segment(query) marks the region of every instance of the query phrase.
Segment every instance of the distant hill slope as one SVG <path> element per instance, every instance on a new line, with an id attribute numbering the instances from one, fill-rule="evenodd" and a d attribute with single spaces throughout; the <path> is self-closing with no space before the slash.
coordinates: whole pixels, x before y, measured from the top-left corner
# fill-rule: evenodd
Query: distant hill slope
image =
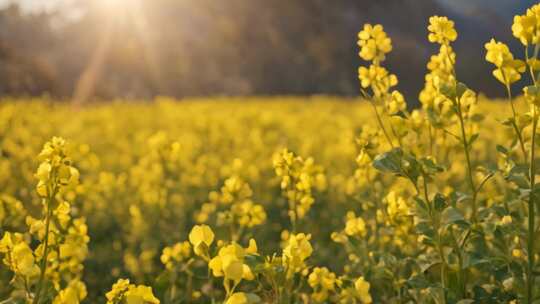
<path id="1" fill-rule="evenodd" d="M 455 21 L 459 36 L 454 46 L 458 56 L 457 70 L 459 78 L 475 90 L 494 96 L 504 95 L 503 89 L 491 75 L 492 68 L 484 59 L 485 53 L 484 44 L 493 37 L 509 44 L 516 54 L 522 53 L 518 42 L 511 35 L 512 18 L 536 2 L 531 0 L 300 0 L 202 0 L 192 1 L 162 0 L 130 0 L 128 10 L 141 3 L 137 22 L 117 22 L 104 55 L 104 65 L 92 94 L 101 97 L 151 97 L 156 95 L 185 96 L 216 95 L 327 94 L 358 95 L 357 67 L 363 63 L 358 57 L 357 34 L 365 23 L 382 23 L 393 40 L 394 48 L 385 65 L 400 78 L 399 88 L 414 104 L 423 85 L 427 62 L 437 47 L 427 41 L 427 23 L 431 15 L 446 15 Z M 94 7 L 97 1 L 70 1 L 82 13 L 80 18 L 59 24 L 59 16 L 69 10 L 62 6 L 54 6 L 58 11 L 40 14 L 28 9 L 44 2 L 40 0 L 23 0 L 25 4 L 22 10 L 11 6 L 0 10 L 0 42 L 18 55 L 18 62 L 40 62 L 39 66 L 46 67 L 54 87 L 37 88 L 33 93 L 48 92 L 54 95 L 71 96 L 78 81 L 104 37 L 105 27 L 106 14 Z M 29 75 L 37 75 L 37 66 L 9 64 L 10 58 L 3 59 L 8 69 L 2 69 L 0 79 L 9 79 L 13 83 L 24 83 Z M 59 3 L 66 0 L 53 0 Z"/>

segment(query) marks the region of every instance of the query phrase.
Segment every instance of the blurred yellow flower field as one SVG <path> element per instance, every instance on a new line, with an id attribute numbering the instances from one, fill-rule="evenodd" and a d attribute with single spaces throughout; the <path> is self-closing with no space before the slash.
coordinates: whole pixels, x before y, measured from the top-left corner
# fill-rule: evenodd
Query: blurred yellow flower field
<path id="1" fill-rule="evenodd" d="M 358 141 L 378 139 L 369 134 L 378 132 L 367 102 L 320 96 L 309 98 L 273 98 L 194 100 L 177 102 L 163 98 L 152 104 L 131 104 L 119 102 L 107 105 L 97 105 L 77 110 L 68 105 L 51 104 L 44 100 L 6 101 L 0 109 L 2 155 L 0 166 L 2 231 L 26 232 L 30 216 L 38 218 L 41 213 L 40 195 L 47 195 L 40 181 L 48 165 L 39 165 L 39 155 L 44 143 L 56 135 L 69 139 L 65 144 L 66 153 L 80 176 L 77 185 L 67 185 L 62 195 L 69 203 L 70 215 L 81 220 L 91 241 L 81 243 L 80 263 L 86 266 L 75 272 L 86 284 L 90 296 L 100 298 L 120 278 L 130 278 L 133 282 L 153 284 L 160 278 L 157 288 L 171 297 L 168 281 L 175 276 L 178 284 L 175 298 L 199 297 L 205 303 L 204 282 L 192 273 L 191 295 L 186 294 L 188 268 L 197 264 L 193 257 L 211 255 L 209 248 L 216 242 L 236 241 L 248 247 L 250 238 L 256 239 L 257 252 L 270 254 L 280 249 L 280 243 L 289 239 L 292 229 L 289 196 L 299 195 L 297 230 L 309 233 L 312 250 L 305 251 L 296 259 L 294 246 L 284 250 L 299 268 L 318 265 L 325 266 L 309 275 L 309 284 L 320 299 L 341 288 L 337 284 L 338 278 L 327 269 L 340 273 L 344 266 L 350 274 L 361 273 L 348 262 L 366 263 L 352 247 L 344 251 L 339 240 L 349 247 L 351 238 L 406 252 L 418 250 L 415 238 L 407 234 L 411 227 L 397 224 L 408 211 L 408 203 L 388 186 L 394 183 L 398 192 L 408 191 L 399 180 L 372 183 L 377 174 L 363 158 Z M 440 155 L 446 154 L 447 180 L 459 180 L 459 171 L 463 170 L 462 157 L 447 145 L 456 145 L 451 136 L 435 138 Z M 497 132 L 499 141 L 512 137 L 497 121 L 507 110 L 506 104 L 481 100 L 479 107 L 493 114 L 483 122 L 486 132 Z M 487 151 L 496 149 L 490 136 L 479 138 L 475 148 L 477 161 L 496 162 Z M 28 262 L 32 269 L 20 269 L 23 275 L 39 271 L 38 264 Z M 288 185 L 300 181 L 305 185 L 296 191 Z M 377 235 L 373 234 L 378 218 L 383 224 Z M 203 229 L 190 229 L 194 225 L 204 223 L 211 226 Z M 12 275 L 6 268 L 2 277 L 8 282 Z M 12 287 L 5 285 L 2 292 L 7 296 Z M 300 203 L 307 192 L 310 204 Z M 331 276 L 330 283 L 315 276 Z M 380 210 L 373 209 L 381 203 L 386 207 Z M 381 141 L 380 151 L 388 147 Z"/>

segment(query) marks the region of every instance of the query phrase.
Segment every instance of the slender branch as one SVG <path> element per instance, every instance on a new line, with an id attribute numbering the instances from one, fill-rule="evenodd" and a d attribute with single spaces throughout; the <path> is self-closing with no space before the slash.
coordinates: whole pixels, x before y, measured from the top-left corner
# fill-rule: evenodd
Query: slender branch
<path id="1" fill-rule="evenodd" d="M 533 107 L 533 123 L 531 144 L 530 163 L 530 169 L 529 173 L 530 179 L 530 189 L 528 205 L 528 228 L 527 251 L 528 262 L 527 267 L 527 303 L 532 303 L 534 295 L 533 289 L 534 287 L 535 275 L 533 274 L 535 263 L 535 237 L 534 233 L 535 229 L 535 206 L 534 202 L 535 198 L 535 178 L 536 174 L 535 153 L 535 143 L 538 120 L 536 111 L 536 107 Z"/>
<path id="2" fill-rule="evenodd" d="M 477 189 L 474 182 L 471 162 L 470 157 L 470 148 L 465 129 L 465 125 L 463 117 L 463 114 L 461 110 L 461 106 L 459 101 L 456 97 L 455 105 L 457 109 L 457 113 L 459 119 L 463 145 L 467 163 L 468 179 L 469 185 L 471 189 L 472 195 L 472 221 L 476 223 L 476 218 L 477 208 L 476 203 L 477 193 Z"/>
<path id="3" fill-rule="evenodd" d="M 486 176 L 485 176 L 483 180 L 481 181 L 476 190 L 476 192 L 479 192 L 488 180 L 494 176 L 494 173 L 490 173 Z"/>
<path id="4" fill-rule="evenodd" d="M 36 294 L 33 300 L 33 304 L 39 304 L 41 299 L 40 298 L 44 282 L 47 265 L 47 261 L 49 248 L 49 239 L 50 225 L 52 214 L 52 201 L 56 195 L 56 191 L 50 191 L 53 193 L 47 198 L 46 207 L 47 208 L 46 215 L 45 233 L 44 240 L 44 250 L 42 258 L 40 265 L 40 276 L 38 281 Z"/>
<path id="5" fill-rule="evenodd" d="M 391 148 L 394 148 L 394 146 L 391 139 L 386 130 L 386 128 L 385 128 L 381 118 L 375 105 L 372 101 L 369 101 L 369 102 L 372 106 L 376 115 L 376 116 L 379 126 L 383 132 Z"/>
<path id="6" fill-rule="evenodd" d="M 369 104 L 373 107 L 379 126 L 383 132 L 389 144 L 393 149 L 394 147 L 392 141 L 389 136 L 384 125 L 376 107 L 376 106 L 373 101 L 373 97 L 368 93 L 365 90 L 361 89 L 361 92 L 364 98 L 368 100 Z"/>
<path id="7" fill-rule="evenodd" d="M 447 265 L 446 259 L 444 255 L 444 250 L 442 244 L 442 236 L 440 230 L 440 226 L 441 225 L 437 224 L 437 249 L 441 262 L 440 278 L 443 291 L 443 303 L 446 303 L 446 281 L 445 276 Z M 432 204 L 429 198 L 429 193 L 427 180 L 424 174 L 422 177 L 423 183 L 423 194 L 429 209 L 430 217 L 433 225 L 435 228 L 435 220 L 434 218 Z"/>
<path id="8" fill-rule="evenodd" d="M 433 155 L 433 133 L 431 123 L 428 125 L 429 135 L 429 143 L 430 155 Z"/>
<path id="9" fill-rule="evenodd" d="M 523 138 L 522 134 L 517 125 L 517 112 L 516 112 L 512 96 L 511 89 L 509 84 L 507 84 L 506 87 L 508 99 L 511 106 L 513 117 L 512 121 L 512 125 L 515 131 L 518 138 L 519 144 L 520 142 L 520 147 L 522 151 L 524 159 L 528 158 L 527 157 L 527 153 L 525 147 Z M 503 79 L 505 79 L 506 78 L 503 72 Z"/>

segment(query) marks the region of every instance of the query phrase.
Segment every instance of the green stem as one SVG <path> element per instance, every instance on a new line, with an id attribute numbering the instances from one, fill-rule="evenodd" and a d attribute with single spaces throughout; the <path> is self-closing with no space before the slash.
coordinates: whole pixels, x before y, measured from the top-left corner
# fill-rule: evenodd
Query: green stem
<path id="1" fill-rule="evenodd" d="M 292 214 L 288 216 L 291 218 L 292 232 L 294 234 L 296 233 L 297 229 L 297 220 L 298 216 L 297 211 L 296 192 L 293 199 L 290 203 L 291 204 L 290 209 L 292 212 Z M 296 185 L 296 181 L 292 184 L 295 185 Z"/>
<path id="2" fill-rule="evenodd" d="M 457 278 L 460 295 L 461 298 L 465 298 L 466 292 L 466 274 L 463 267 L 463 260 L 462 249 L 459 245 L 459 243 L 454 234 L 453 230 L 451 230 L 452 240 L 453 238 L 454 243 L 454 247 L 456 254 L 458 258 L 458 264 L 459 270 L 457 274 Z"/>
<path id="3" fill-rule="evenodd" d="M 530 189 L 528 205 L 528 229 L 527 250 L 528 254 L 527 275 L 527 303 L 531 304 L 534 296 L 533 292 L 535 276 L 533 272 L 534 271 L 535 257 L 534 249 L 535 249 L 534 239 L 535 223 L 535 208 L 534 201 L 535 197 L 534 193 L 536 169 L 535 162 L 535 138 L 538 121 L 538 119 L 535 106 L 533 109 L 533 124 L 531 144 L 530 165 L 530 169 L 529 173 L 530 179 Z"/>
<path id="4" fill-rule="evenodd" d="M 49 239 L 50 225 L 52 214 L 51 202 L 54 198 L 54 193 L 53 196 L 49 196 L 47 199 L 46 208 L 47 208 L 46 217 L 45 233 L 44 240 L 44 251 L 40 265 L 40 275 L 37 287 L 36 295 L 33 300 L 33 304 L 39 304 L 40 300 L 41 292 L 43 287 L 46 270 L 49 247 Z"/>
<path id="5" fill-rule="evenodd" d="M 472 195 L 472 222 L 476 222 L 477 207 L 476 205 L 477 193 L 476 188 L 473 177 L 472 168 L 470 157 L 470 148 L 465 129 L 465 125 L 460 103 L 456 97 L 456 104 L 457 112 L 460 124 L 461 133 L 461 137 L 463 144 L 465 154 L 467 163 L 468 181 L 471 189 Z"/>
<path id="6" fill-rule="evenodd" d="M 440 226 L 438 223 L 436 228 L 437 234 L 437 250 L 439 254 L 441 261 L 441 267 L 440 276 L 441 284 L 443 291 L 443 304 L 446 304 L 446 281 L 445 277 L 446 269 L 446 261 L 442 244 L 442 239 L 440 231 Z M 431 219 L 433 226 L 435 226 L 435 221 L 433 213 L 434 208 L 431 205 L 429 197 L 429 193 L 427 180 L 425 176 L 423 176 L 424 199 L 425 199 L 428 206 Z"/>
<path id="7" fill-rule="evenodd" d="M 536 78 L 534 74 L 534 72 L 530 64 L 529 65 L 529 60 L 528 47 L 525 47 L 525 55 L 526 61 L 531 78 L 534 84 L 535 82 L 536 84 Z"/>
<path id="8" fill-rule="evenodd" d="M 169 303 L 171 303 L 174 301 L 176 294 L 176 272 L 173 272 L 170 279 L 171 285 L 169 297 Z"/>
<path id="9" fill-rule="evenodd" d="M 430 155 L 434 155 L 433 152 L 433 133 L 431 123 L 428 125 L 429 135 L 429 143 Z"/>
<path id="10" fill-rule="evenodd" d="M 464 120 L 460 102 L 458 97 L 455 98 L 455 104 L 460 124 L 460 127 L 462 136 L 461 136 L 465 153 L 467 163 L 468 179 L 469 185 L 471 189 L 472 195 L 472 213 L 471 217 L 473 222 L 476 222 L 476 218 L 477 208 L 476 204 L 477 194 L 476 188 L 472 174 L 472 169 L 470 157 L 469 144 L 466 134 Z M 450 63 L 451 73 L 454 77 L 454 87 L 458 86 L 457 85 L 457 76 L 454 65 L 455 63 L 452 59 L 449 52 L 447 50 L 446 55 Z"/>
<path id="11" fill-rule="evenodd" d="M 374 103 L 373 102 L 369 102 L 372 106 L 376 115 L 376 116 L 379 126 L 383 132 L 391 148 L 394 148 L 394 146 L 391 139 L 386 130 L 386 129 L 383 124 L 382 120 Z"/>
<path id="12" fill-rule="evenodd" d="M 507 84 L 506 87 L 508 99 L 511 106 L 513 117 L 512 124 L 518 138 L 523 155 L 525 159 L 527 158 L 527 154 L 524 143 L 523 137 L 517 125 L 517 115 L 512 97 L 510 85 Z"/>
<path id="13" fill-rule="evenodd" d="M 390 123 L 389 125 L 392 132 L 392 133 L 397 140 L 398 142 L 399 147 L 402 148 L 403 148 L 402 140 L 401 139 L 397 134 L 397 133 L 394 128 L 392 124 Z"/>
<path id="14" fill-rule="evenodd" d="M 209 281 L 210 285 L 210 290 L 209 294 L 212 303 L 215 303 L 215 299 L 214 284 L 211 274 L 211 270 L 209 267 L 207 270 L 207 281 Z"/>
<path id="15" fill-rule="evenodd" d="M 432 216 L 432 212 L 433 208 L 432 209 L 431 203 L 429 199 L 429 193 L 427 180 L 425 176 L 423 174 L 422 178 L 423 182 L 423 192 L 426 203 L 429 209 L 430 215 L 431 216 Z M 418 188 L 416 188 L 417 190 L 418 193 Z"/>
<path id="16" fill-rule="evenodd" d="M 441 234 L 442 233 L 438 232 L 438 242 L 437 247 L 438 251 L 441 261 L 441 269 L 440 274 L 441 278 L 440 278 L 443 291 L 443 304 L 447 303 L 446 302 L 446 282 L 445 278 L 446 268 L 446 260 L 444 256 L 444 250 L 443 250 Z"/>

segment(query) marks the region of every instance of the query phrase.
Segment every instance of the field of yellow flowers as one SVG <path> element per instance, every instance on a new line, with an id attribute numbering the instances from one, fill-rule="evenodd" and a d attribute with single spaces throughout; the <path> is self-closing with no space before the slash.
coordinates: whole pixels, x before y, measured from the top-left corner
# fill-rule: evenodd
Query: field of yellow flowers
<path id="1" fill-rule="evenodd" d="M 457 59 L 451 45 L 458 35 L 451 20 L 436 16 L 429 19 L 428 40 L 441 46 L 428 63 L 425 87 L 420 93 L 421 109 L 408 109 L 402 95 L 395 88 L 399 79 L 383 66 L 392 49 L 392 43 L 381 25 L 366 24 L 359 34 L 360 57 L 369 63 L 359 68 L 362 101 L 328 97 L 220 98 L 178 101 L 158 97 L 152 104 L 119 102 L 81 107 L 44 100 L 4 100 L 0 105 L 0 303 L 105 303 L 109 304 L 204 303 L 248 304 L 261 303 L 540 303 L 538 253 L 540 189 L 536 180 L 540 99 L 539 74 L 540 4 L 514 19 L 512 32 L 525 48 L 523 60 L 515 59 L 506 45 L 495 40 L 486 43 L 486 60 L 494 66 L 493 75 L 507 91 L 509 98 L 494 103 L 461 83 L 453 67 Z M 522 90 L 511 86 L 521 78 L 529 83 Z"/>

